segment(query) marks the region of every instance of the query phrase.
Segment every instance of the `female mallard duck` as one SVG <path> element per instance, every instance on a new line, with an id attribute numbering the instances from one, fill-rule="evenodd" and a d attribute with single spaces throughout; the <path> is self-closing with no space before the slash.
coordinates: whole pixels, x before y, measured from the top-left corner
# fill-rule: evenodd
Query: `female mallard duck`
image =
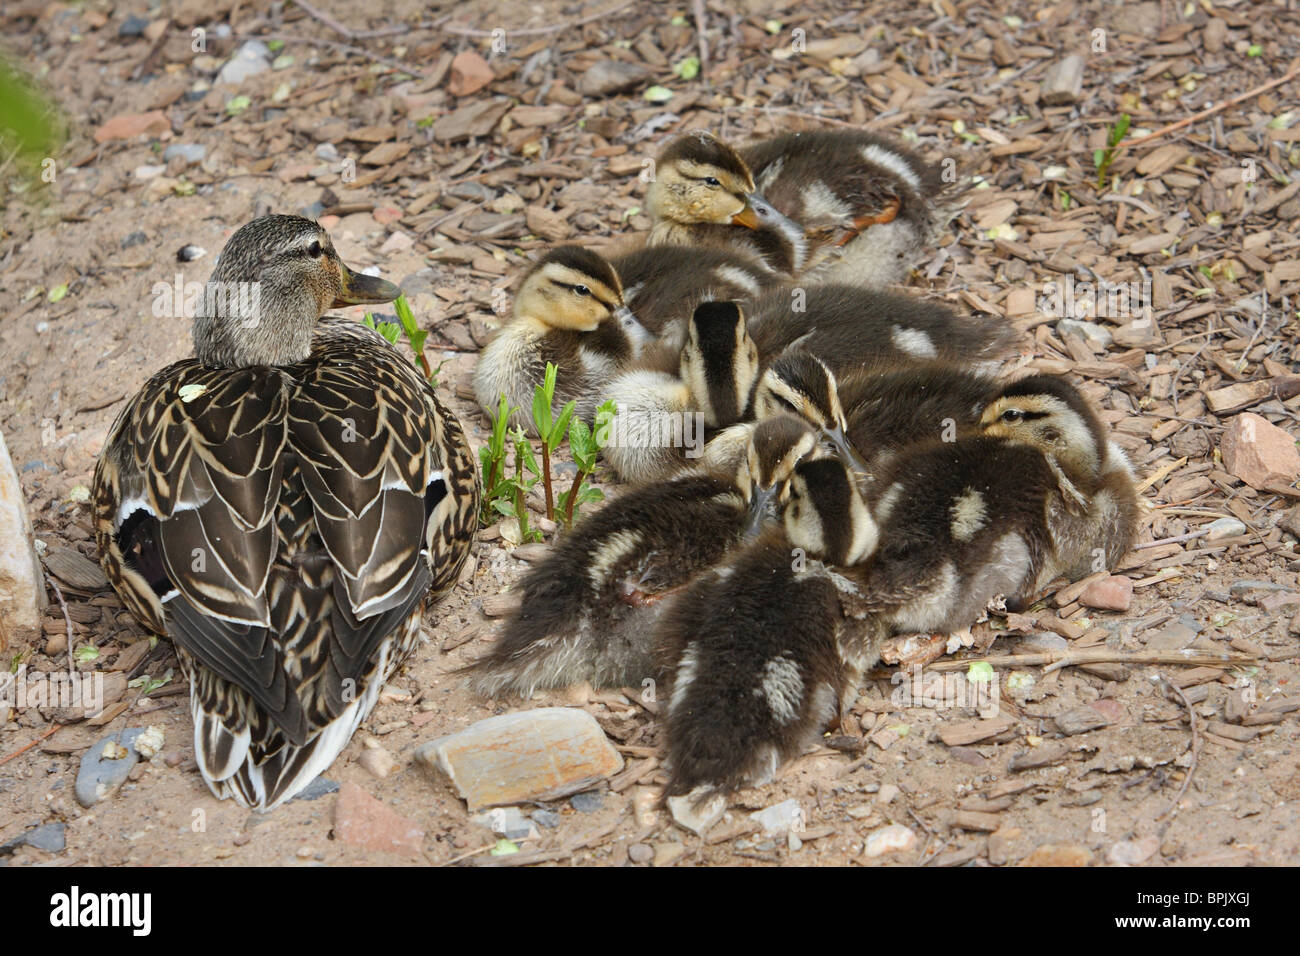
<path id="1" fill-rule="evenodd" d="M 856 130 L 784 134 L 735 150 L 701 129 L 672 140 L 659 155 L 646 203 L 653 222 L 650 244 L 725 245 L 762 258 L 772 269 L 793 276 L 812 274 L 880 287 L 902 281 L 956 211 L 940 171 L 903 147 L 868 132 Z"/>
<path id="2" fill-rule="evenodd" d="M 195 355 L 155 374 L 123 409 L 111 429 L 93 478 L 96 530 L 102 566 L 126 607 L 152 632 L 170 637 L 190 682 L 196 761 L 212 793 L 266 811 L 297 794 L 332 763 L 372 709 L 383 686 L 418 642 L 422 608 L 452 588 L 468 553 L 476 522 L 479 495 L 475 465 L 458 422 L 411 363 L 372 329 L 324 314 L 331 307 L 393 300 L 396 286 L 346 269 L 321 226 L 300 217 L 271 214 L 244 225 L 227 242 L 205 291 L 203 312 L 194 321 Z M 247 312 L 230 309 L 232 289 L 252 290 Z"/>
<path id="3" fill-rule="evenodd" d="M 513 319 L 481 350 L 473 379 L 474 392 L 481 407 L 492 416 L 498 411 L 500 396 L 505 394 L 513 410 L 510 422 L 536 434 L 531 412 L 535 387 L 543 383 L 547 362 L 558 366 L 553 415 L 570 400 L 576 400 L 575 414 L 591 422 L 605 386 L 619 372 L 630 366 L 651 337 L 626 307 L 620 277 L 603 257 L 576 245 L 564 245 L 549 250 L 524 276 L 515 300 Z"/>
<path id="4" fill-rule="evenodd" d="M 740 469 L 730 475 L 700 473 L 627 492 L 576 526 L 523 578 L 521 608 L 508 623 L 488 655 L 471 666 L 475 689 L 489 697 L 512 692 L 527 697 L 536 688 L 562 687 L 585 680 L 596 686 L 641 686 L 643 679 L 658 679 L 649 635 L 663 598 L 724 557 L 747 534 L 755 534 L 764 520 L 766 501 L 781 499 L 786 482 L 799 460 L 818 454 L 816 435 L 803 421 L 786 416 L 765 422 L 753 434 Z"/>
<path id="5" fill-rule="evenodd" d="M 873 485 L 865 509 L 825 461 L 800 464 L 790 485 L 782 527 L 724 565 L 721 572 L 700 578 L 661 615 L 656 642 L 666 656 L 671 689 L 668 717 L 669 793 L 729 790 L 763 781 L 831 717 L 837 693 L 853 693 L 861 676 L 878 658 L 880 640 L 892 633 L 957 630 L 974 623 L 994 601 L 1022 609 L 1055 578 L 1075 578 L 1114 566 L 1132 543 L 1137 505 L 1129 468 L 1082 397 L 1063 380 L 1039 376 L 1015 383 L 983 411 L 980 434 L 912 446 L 893 459 Z"/>

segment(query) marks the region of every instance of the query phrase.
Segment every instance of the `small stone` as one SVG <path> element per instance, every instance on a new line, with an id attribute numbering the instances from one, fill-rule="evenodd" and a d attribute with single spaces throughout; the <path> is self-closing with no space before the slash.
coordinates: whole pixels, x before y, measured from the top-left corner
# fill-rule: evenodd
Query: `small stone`
<path id="1" fill-rule="evenodd" d="M 129 15 L 120 25 L 117 32 L 118 36 L 124 38 L 131 38 L 141 36 L 149 25 L 149 21 L 136 15 Z"/>
<path id="2" fill-rule="evenodd" d="M 761 825 L 767 836 L 775 836 L 803 827 L 805 820 L 804 812 L 798 800 L 792 798 L 750 814 L 751 819 Z"/>
<path id="3" fill-rule="evenodd" d="M 503 98 L 481 98 L 471 101 L 466 105 L 440 117 L 432 126 L 434 139 L 439 142 L 448 143 L 471 137 L 489 135 L 511 106 L 511 100 Z"/>
<path id="4" fill-rule="evenodd" d="M 142 231 L 135 231 L 123 238 L 119 246 L 123 249 L 127 249 L 137 245 L 144 244 L 147 240 L 147 235 Z"/>
<path id="5" fill-rule="evenodd" d="M 561 819 L 558 813 L 542 808 L 534 810 L 531 815 L 531 819 L 538 825 L 545 828 L 552 829 L 558 827 Z"/>
<path id="6" fill-rule="evenodd" d="M 52 823 L 35 827 L 19 835 L 15 838 L 0 846 L 0 857 L 12 853 L 14 849 L 26 845 L 45 852 L 54 853 L 62 853 L 66 846 L 66 826 L 62 823 Z"/>
<path id="7" fill-rule="evenodd" d="M 74 791 L 75 797 L 82 807 L 89 808 L 113 795 L 125 781 L 140 758 L 134 747 L 134 741 L 146 731 L 142 728 L 134 728 L 102 738 L 83 755 L 78 771 Z"/>
<path id="8" fill-rule="evenodd" d="M 876 796 L 877 803 L 883 806 L 891 803 L 899 794 L 900 790 L 896 785 L 890 784 L 882 784 Z"/>
<path id="9" fill-rule="evenodd" d="M 200 144 L 171 144 L 164 150 L 163 157 L 167 163 L 176 158 L 182 159 L 188 165 L 199 163 L 205 158 L 207 146 Z"/>
<path id="10" fill-rule="evenodd" d="M 1113 845 L 1108 852 L 1107 857 L 1112 864 L 1123 865 L 1138 865 L 1151 858 L 1159 850 L 1159 839 L 1155 836 L 1148 836 L 1136 840 L 1119 842 Z"/>
<path id="11" fill-rule="evenodd" d="M 518 807 L 500 807 L 471 817 L 471 822 L 486 827 L 503 838 L 514 841 L 526 839 L 537 839 L 539 835 L 533 821 L 526 817 Z"/>
<path id="12" fill-rule="evenodd" d="M 303 845 L 296 850 L 295 855 L 300 859 L 308 859 L 312 857 L 315 852 L 313 848 L 308 845 Z"/>
<path id="13" fill-rule="evenodd" d="M 989 835 L 988 840 L 988 859 L 991 864 L 1000 866 L 1010 862 L 1013 857 L 1013 847 L 1015 842 L 1022 834 L 1021 828 L 1004 825 Z"/>
<path id="14" fill-rule="evenodd" d="M 1256 606 L 1270 614 L 1293 607 L 1300 604 L 1300 594 L 1293 592 L 1277 592 L 1260 597 L 1256 602 Z"/>
<path id="15" fill-rule="evenodd" d="M 572 796 L 569 801 L 571 807 L 576 811 L 582 813 L 594 813 L 602 809 L 604 804 L 604 795 L 598 791 L 585 791 Z"/>
<path id="16" fill-rule="evenodd" d="M 1075 867 L 1088 866 L 1092 861 L 1092 852 L 1085 847 L 1078 845 L 1067 845 L 1045 844 L 1034 849 L 1032 853 L 1022 861 L 1021 865 L 1029 867 Z"/>
<path id="17" fill-rule="evenodd" d="M 359 765 L 373 776 L 380 779 L 386 778 L 396 765 L 396 761 L 390 752 L 381 747 L 366 748 L 358 759 Z"/>
<path id="18" fill-rule="evenodd" d="M 1246 525 L 1238 519 L 1225 517 L 1218 519 L 1206 526 L 1206 540 L 1211 542 L 1226 538 L 1238 536 L 1246 533 Z"/>
<path id="19" fill-rule="evenodd" d="M 318 144 L 315 149 L 315 154 L 318 158 L 327 163 L 337 163 L 341 161 L 341 157 L 335 145 L 327 142 Z"/>
<path id="20" fill-rule="evenodd" d="M 586 790 L 623 768 L 623 760 L 590 713 L 577 709 L 552 707 L 516 712 L 482 720 L 457 733 L 420 746 L 415 752 L 416 759 L 446 775 L 472 811 L 491 806 L 553 800 Z"/>
<path id="21" fill-rule="evenodd" d="M 1133 592 L 1133 583 L 1130 578 L 1120 575 L 1115 575 L 1094 582 L 1084 589 L 1079 598 L 1080 604 L 1095 609 L 1125 612 L 1131 607 Z"/>
<path id="22" fill-rule="evenodd" d="M 1220 449 L 1225 469 L 1229 472 L 1257 490 L 1269 485 L 1288 485 L 1300 475 L 1300 453 L 1296 448 L 1296 441 L 1290 434 L 1258 415 L 1251 413 L 1243 413 L 1234 417 L 1221 438 Z"/>
<path id="23" fill-rule="evenodd" d="M 271 69 L 271 55 L 267 46 L 258 40 L 248 40 L 239 48 L 231 59 L 219 71 L 216 82 L 220 84 L 240 85 L 246 79 Z"/>
<path id="24" fill-rule="evenodd" d="M 321 776 L 316 779 L 292 799 L 296 800 L 313 801 L 321 797 L 340 791 L 339 783 Z"/>
<path id="25" fill-rule="evenodd" d="M 652 70 L 641 64 L 607 60 L 598 62 L 587 68 L 579 83 L 579 92 L 590 97 L 606 96 L 627 91 L 647 81 L 653 74 Z"/>
<path id="26" fill-rule="evenodd" d="M 388 238 L 380 248 L 380 253 L 384 255 L 391 255 L 409 250 L 414 244 L 414 240 L 404 232 L 396 231 Z"/>
<path id="27" fill-rule="evenodd" d="M 470 95 L 482 89 L 495 79 L 495 75 L 489 64 L 477 53 L 471 50 L 465 50 L 455 56 L 451 63 L 448 89 L 454 96 L 461 97 Z"/>
<path id="28" fill-rule="evenodd" d="M 94 133 L 95 143 L 102 143 L 114 140 L 129 140 L 144 134 L 157 135 L 170 130 L 170 122 L 162 111 L 156 110 L 141 114 L 126 114 L 115 116 L 100 126 Z"/>
<path id="29" fill-rule="evenodd" d="M 343 783 L 334 810 L 334 832 L 341 841 L 372 851 L 391 852 L 417 859 L 421 857 L 425 834 L 423 830 L 410 820 L 395 812 L 363 789 L 351 783 Z"/>
<path id="30" fill-rule="evenodd" d="M 908 828 L 898 824 L 892 824 L 873 831 L 867 838 L 864 850 L 864 855 L 869 858 L 877 858 L 886 854 L 911 850 L 916 845 L 916 835 Z"/>
<path id="31" fill-rule="evenodd" d="M 1202 627 L 1193 620 L 1189 621 L 1180 618 L 1164 626 L 1157 632 L 1147 637 L 1145 643 L 1148 649 L 1154 651 L 1176 651 L 1185 649 L 1196 639 Z"/>
<path id="32" fill-rule="evenodd" d="M 657 867 L 670 865 L 684 855 L 686 848 L 680 843 L 671 842 L 657 845 L 654 850 L 653 865 Z"/>
<path id="33" fill-rule="evenodd" d="M 649 845 L 642 843 L 637 843 L 629 846 L 627 850 L 629 859 L 634 863 L 642 864 L 650 862 L 654 856 L 654 850 Z"/>
<path id="34" fill-rule="evenodd" d="M 176 257 L 179 262 L 190 262 L 198 260 L 207 254 L 207 250 L 196 245 L 191 244 L 187 244 L 178 249 Z"/>
<path id="35" fill-rule="evenodd" d="M 674 821 L 680 826 L 702 836 L 711 827 L 721 819 L 726 810 L 726 800 L 723 795 L 715 793 L 696 807 L 700 795 L 698 791 L 689 794 L 667 798 L 667 804 Z"/>
<path id="36" fill-rule="evenodd" d="M 1230 596 L 1234 598 L 1245 598 L 1255 592 L 1278 592 L 1287 590 L 1286 586 L 1269 581 L 1252 579 L 1239 579 L 1231 584 L 1229 588 Z"/>

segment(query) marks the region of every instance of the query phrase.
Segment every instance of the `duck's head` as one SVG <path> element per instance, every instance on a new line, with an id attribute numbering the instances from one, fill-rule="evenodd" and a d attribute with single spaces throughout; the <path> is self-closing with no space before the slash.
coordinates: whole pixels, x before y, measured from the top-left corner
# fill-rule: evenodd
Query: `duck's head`
<path id="1" fill-rule="evenodd" d="M 746 455 L 737 476 L 737 483 L 748 504 L 748 519 L 745 532 L 746 538 L 756 535 L 766 520 L 774 515 L 785 498 L 789 482 L 797 465 L 806 458 L 820 454 L 817 432 L 803 419 L 788 415 L 779 415 L 758 423 L 752 430 Z"/>
<path id="2" fill-rule="evenodd" d="M 732 224 L 756 230 L 763 225 L 754 204 L 769 207 L 756 193 L 751 171 L 736 151 L 706 131 L 696 130 L 674 139 L 662 151 L 656 162 L 653 180 L 647 192 L 647 208 L 654 219 L 684 225 L 707 224 Z"/>
<path id="3" fill-rule="evenodd" d="M 848 440 L 846 418 L 839 398 L 837 380 L 831 369 L 813 354 L 797 350 L 784 352 L 770 363 L 760 379 L 754 395 L 754 416 L 761 420 L 777 414 L 792 414 L 802 417 L 819 430 L 843 462 L 854 470 L 865 474 L 866 465 Z"/>
<path id="4" fill-rule="evenodd" d="M 1047 375 L 1034 375 L 1011 383 L 1002 389 L 982 413 L 980 427 L 985 434 L 1016 440 L 1035 447 L 1052 456 L 1071 480 L 1089 484 L 1099 477 L 1107 463 L 1109 445 L 1100 421 L 1084 397 L 1065 379 Z"/>
<path id="5" fill-rule="evenodd" d="M 525 274 L 516 297 L 514 308 L 516 317 L 527 317 L 551 329 L 584 332 L 594 331 L 607 321 L 616 321 L 638 347 L 650 337 L 624 303 L 622 284 L 614 268 L 601 255 L 577 245 L 562 245 L 551 249 Z"/>
<path id="6" fill-rule="evenodd" d="M 312 328 L 327 310 L 350 305 L 393 301 L 401 292 L 395 284 L 378 278 L 353 272 L 342 263 L 326 231 L 315 222 L 295 215 L 266 215 L 243 225 L 230 237 L 205 288 L 200 314 L 195 317 L 193 332 L 196 356 L 207 364 L 232 366 L 285 365 L 304 360 L 310 355 Z"/>
<path id="7" fill-rule="evenodd" d="M 748 333 L 742 309 L 734 302 L 704 302 L 696 308 L 689 323 L 680 359 L 680 376 L 690 389 L 708 427 L 714 428 L 725 427 L 740 420 L 747 409 L 760 366 L 758 349 Z"/>
<path id="8" fill-rule="evenodd" d="M 845 465 L 835 458 L 814 458 L 802 461 L 797 465 L 788 484 L 787 500 L 781 516 L 787 537 L 794 547 L 802 549 L 806 556 L 841 566 L 856 564 L 871 556 L 879 539 L 878 528 Z"/>

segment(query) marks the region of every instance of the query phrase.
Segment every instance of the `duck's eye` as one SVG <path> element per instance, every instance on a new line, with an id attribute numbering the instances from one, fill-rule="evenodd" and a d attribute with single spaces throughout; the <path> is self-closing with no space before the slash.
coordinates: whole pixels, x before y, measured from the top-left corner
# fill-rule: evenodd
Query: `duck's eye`
<path id="1" fill-rule="evenodd" d="M 311 258 L 315 259 L 320 258 L 323 252 L 322 246 L 319 240 L 314 240 L 307 248 L 306 252 Z"/>
<path id="2" fill-rule="evenodd" d="M 1007 409 L 1001 416 L 1002 421 L 1011 424 L 1019 423 L 1024 419 L 1024 413 L 1018 409 Z"/>
<path id="3" fill-rule="evenodd" d="M 591 294 L 589 288 L 583 285 L 577 285 L 573 287 L 573 292 L 580 297 L 589 297 Z"/>
<path id="4" fill-rule="evenodd" d="M 708 186 L 712 188 L 720 187 L 722 183 L 715 177 L 709 176 L 703 178 L 703 182 Z"/>

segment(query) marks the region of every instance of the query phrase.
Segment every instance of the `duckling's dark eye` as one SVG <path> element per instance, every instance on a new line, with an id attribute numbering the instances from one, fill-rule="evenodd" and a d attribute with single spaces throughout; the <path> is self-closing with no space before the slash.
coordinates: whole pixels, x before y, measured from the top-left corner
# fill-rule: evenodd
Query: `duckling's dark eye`
<path id="1" fill-rule="evenodd" d="M 1012 424 L 1021 422 L 1024 418 L 1024 413 L 1018 409 L 1007 409 L 1001 416 L 1002 421 Z"/>
<path id="2" fill-rule="evenodd" d="M 319 240 L 314 240 L 307 248 L 306 252 L 311 258 L 315 259 L 320 258 L 323 252 L 322 246 Z"/>
<path id="3" fill-rule="evenodd" d="M 715 177 L 709 176 L 703 178 L 703 182 L 710 187 L 720 187 L 722 183 Z"/>
<path id="4" fill-rule="evenodd" d="M 573 286 L 573 292 L 580 297 L 589 297 L 591 294 L 590 290 L 585 286 L 581 285 Z"/>

